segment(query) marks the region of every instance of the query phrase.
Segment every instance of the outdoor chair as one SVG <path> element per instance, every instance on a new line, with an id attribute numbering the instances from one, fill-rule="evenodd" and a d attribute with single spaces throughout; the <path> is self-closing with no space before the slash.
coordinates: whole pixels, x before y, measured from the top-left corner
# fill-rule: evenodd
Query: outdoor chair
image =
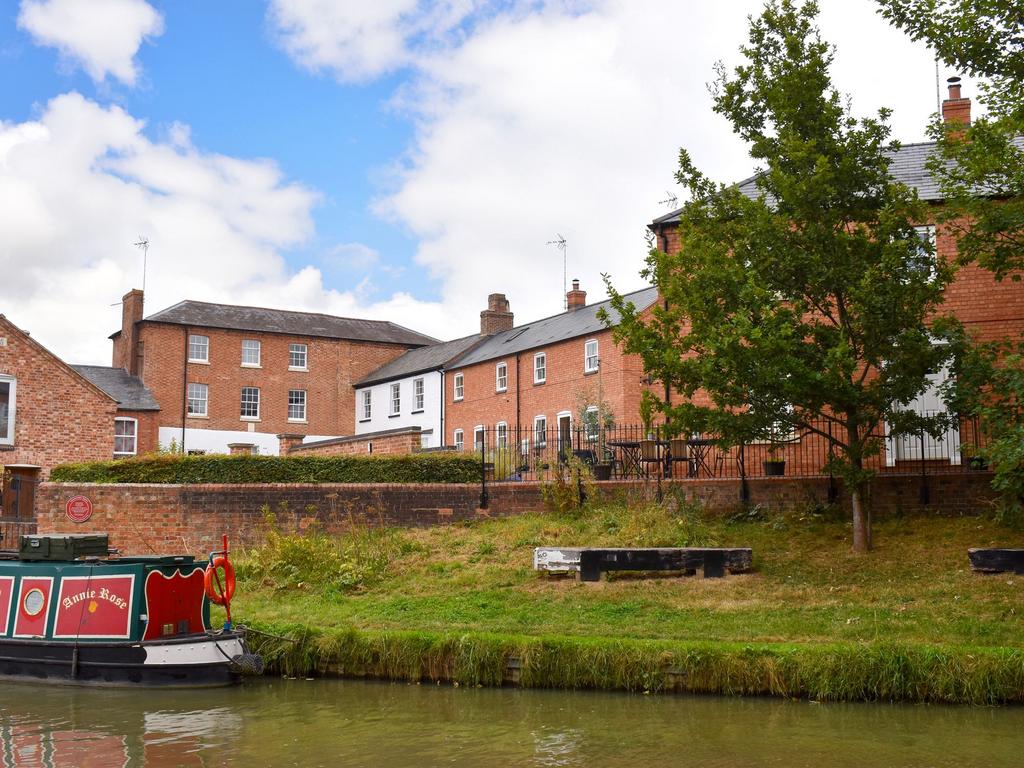
<path id="1" fill-rule="evenodd" d="M 667 474 L 674 477 L 674 468 L 676 464 L 682 463 L 686 465 L 687 469 L 686 476 L 693 476 L 694 473 L 689 454 L 687 439 L 676 438 L 669 441 L 669 458 L 666 462 Z"/>

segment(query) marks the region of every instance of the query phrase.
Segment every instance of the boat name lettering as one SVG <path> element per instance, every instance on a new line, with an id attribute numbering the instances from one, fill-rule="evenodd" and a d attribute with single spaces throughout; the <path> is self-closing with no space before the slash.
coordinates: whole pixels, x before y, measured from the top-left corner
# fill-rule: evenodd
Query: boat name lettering
<path id="1" fill-rule="evenodd" d="M 98 599 L 107 601 L 114 604 L 117 608 L 126 609 L 128 604 L 127 600 L 111 592 L 108 588 L 104 587 L 98 591 L 96 590 L 81 591 L 75 594 L 67 596 L 62 600 L 62 608 L 67 609 L 84 600 L 91 599 Z"/>

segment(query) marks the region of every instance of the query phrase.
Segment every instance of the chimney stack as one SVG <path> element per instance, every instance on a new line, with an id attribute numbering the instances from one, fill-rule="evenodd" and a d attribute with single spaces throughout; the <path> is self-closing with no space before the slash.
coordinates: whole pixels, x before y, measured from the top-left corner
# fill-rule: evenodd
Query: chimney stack
<path id="1" fill-rule="evenodd" d="M 122 296 L 122 324 L 120 336 L 115 340 L 113 352 L 113 366 L 122 368 L 131 375 L 138 375 L 140 370 L 137 330 L 137 325 L 143 318 L 144 295 L 142 290 L 134 289 Z"/>
<path id="2" fill-rule="evenodd" d="M 581 308 L 586 305 L 586 291 L 580 290 L 578 279 L 574 278 L 572 281 L 572 289 L 566 295 L 566 299 L 567 311 L 573 311 Z"/>
<path id="3" fill-rule="evenodd" d="M 496 293 L 488 295 L 488 308 L 480 313 L 480 334 L 489 335 L 512 329 L 514 316 L 510 310 L 509 303 L 504 294 Z"/>
<path id="4" fill-rule="evenodd" d="M 942 116 L 945 123 L 950 124 L 958 124 L 968 127 L 971 123 L 971 99 L 961 97 L 961 77 L 952 77 L 947 80 L 949 91 L 949 97 L 942 102 Z"/>

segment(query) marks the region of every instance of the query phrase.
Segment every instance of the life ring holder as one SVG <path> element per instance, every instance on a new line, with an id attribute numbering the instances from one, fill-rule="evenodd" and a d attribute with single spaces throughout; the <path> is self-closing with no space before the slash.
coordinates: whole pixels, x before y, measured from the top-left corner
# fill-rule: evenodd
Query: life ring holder
<path id="1" fill-rule="evenodd" d="M 230 604 L 236 589 L 236 579 L 234 569 L 228 557 L 228 545 L 226 533 L 223 537 L 223 547 L 221 551 L 211 553 L 204 575 L 204 592 L 211 602 L 224 607 L 226 614 L 225 629 L 231 629 L 231 615 Z M 223 570 L 223 583 L 220 574 Z"/>

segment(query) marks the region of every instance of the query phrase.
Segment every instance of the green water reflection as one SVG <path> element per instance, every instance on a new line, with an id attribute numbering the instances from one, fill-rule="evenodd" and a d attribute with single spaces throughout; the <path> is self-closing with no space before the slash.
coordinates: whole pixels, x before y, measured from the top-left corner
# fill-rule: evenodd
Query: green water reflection
<path id="1" fill-rule="evenodd" d="M 1019 766 L 1024 764 L 1024 709 L 951 708 L 930 706 L 833 705 L 767 700 L 477 689 L 338 681 L 267 680 L 225 690 L 153 692 L 0 685 L 0 766 L 39 766 L 417 766 L 649 766 L 653 765 L 720 766 Z"/>

